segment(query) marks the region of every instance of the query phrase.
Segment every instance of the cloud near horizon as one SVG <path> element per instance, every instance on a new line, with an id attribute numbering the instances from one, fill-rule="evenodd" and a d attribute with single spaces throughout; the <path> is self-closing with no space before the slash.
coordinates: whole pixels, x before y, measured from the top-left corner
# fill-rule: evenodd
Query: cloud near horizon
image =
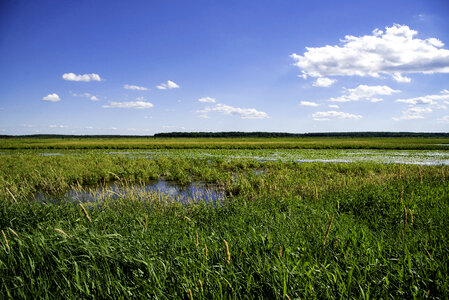
<path id="1" fill-rule="evenodd" d="M 228 105 L 222 104 L 217 104 L 211 107 L 206 107 L 205 109 L 196 111 L 201 114 L 200 117 L 204 118 L 208 118 L 208 112 L 216 112 L 221 113 L 225 115 L 229 115 L 238 116 L 243 119 L 264 119 L 270 117 L 265 112 L 257 110 L 253 108 L 243 108 L 233 107 Z"/>
<path id="2" fill-rule="evenodd" d="M 112 101 L 107 105 L 103 105 L 102 108 L 115 108 L 134 109 L 145 109 L 152 108 L 154 105 L 152 103 L 143 101 L 139 101 L 121 102 L 116 102 Z"/>
<path id="3" fill-rule="evenodd" d="M 401 90 L 395 90 L 385 85 L 381 86 L 376 86 L 360 85 L 355 88 L 351 89 L 344 89 L 346 94 L 336 98 L 332 97 L 327 101 L 334 102 L 345 102 L 363 100 L 367 100 L 371 102 L 379 102 L 384 100 L 373 96 L 386 95 L 391 95 L 395 93 L 399 93 Z"/>
<path id="4" fill-rule="evenodd" d="M 57 102 L 61 100 L 58 94 L 54 93 L 53 93 L 51 94 L 50 94 L 42 98 L 43 101 L 53 102 Z"/>
<path id="5" fill-rule="evenodd" d="M 82 74 L 78 75 L 73 73 L 64 73 L 62 76 L 63 79 L 69 81 L 87 82 L 94 81 L 102 81 L 101 77 L 97 74 L 93 73 L 89 74 Z"/>
<path id="6" fill-rule="evenodd" d="M 348 119 L 357 120 L 363 118 L 363 116 L 343 112 L 333 111 L 329 111 L 325 112 L 317 112 L 311 115 L 315 121 L 329 121 L 332 119 Z"/>
<path id="7" fill-rule="evenodd" d="M 341 45 L 328 45 L 321 47 L 306 47 L 306 51 L 303 55 L 291 54 L 291 58 L 295 61 L 294 65 L 301 69 L 303 78 L 312 77 L 345 76 L 379 77 L 383 74 L 389 75 L 398 82 L 410 82 L 411 79 L 402 75 L 417 73 L 425 74 L 440 73 L 449 73 L 449 50 L 442 48 L 445 44 L 437 38 L 420 39 L 415 36 L 419 33 L 405 25 L 394 24 L 390 27 L 385 27 L 385 32 L 376 28 L 371 35 L 357 36 L 347 35 L 341 41 Z"/>
<path id="8" fill-rule="evenodd" d="M 170 80 L 169 79 L 166 83 L 162 83 L 159 85 L 155 87 L 158 89 L 163 90 L 170 89 L 179 88 L 179 85 L 174 82 Z"/>

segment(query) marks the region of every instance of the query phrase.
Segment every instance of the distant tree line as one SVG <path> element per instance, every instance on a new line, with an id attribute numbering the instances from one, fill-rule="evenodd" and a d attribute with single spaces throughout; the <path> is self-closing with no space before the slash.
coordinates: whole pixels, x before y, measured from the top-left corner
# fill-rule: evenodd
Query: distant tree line
<path id="1" fill-rule="evenodd" d="M 50 138 L 61 139 L 84 138 L 99 139 L 122 138 L 223 138 L 246 137 L 299 137 L 340 137 L 344 138 L 373 137 L 425 137 L 429 138 L 442 137 L 449 137 L 449 132 L 438 132 L 434 133 L 418 132 L 333 132 L 311 133 L 304 133 L 268 132 L 247 132 L 231 131 L 229 132 L 179 132 L 157 133 L 152 136 L 132 135 L 72 135 L 50 134 L 18 135 L 0 135 L 0 139 L 15 138 L 40 138 L 45 139 Z"/>
<path id="2" fill-rule="evenodd" d="M 172 137 L 195 138 L 208 137 L 213 138 L 252 137 L 449 137 L 449 133 L 442 133 L 396 132 L 334 132 L 312 133 L 306 133 L 302 134 L 296 133 L 274 132 L 239 132 L 235 131 L 233 132 L 180 132 L 158 133 L 153 136 L 156 137 Z"/>

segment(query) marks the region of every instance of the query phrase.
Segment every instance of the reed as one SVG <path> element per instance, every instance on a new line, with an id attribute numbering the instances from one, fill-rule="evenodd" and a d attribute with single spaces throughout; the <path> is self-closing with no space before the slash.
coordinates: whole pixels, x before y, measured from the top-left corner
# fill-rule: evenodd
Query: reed
<path id="1" fill-rule="evenodd" d="M 10 249 L 8 241 L 5 234 L 3 230 L 1 232 L 4 240 L 5 242 L 6 247 L 8 250 L 9 251 Z"/>
<path id="2" fill-rule="evenodd" d="M 225 244 L 226 260 L 227 264 L 230 265 L 231 258 L 231 254 L 230 254 L 228 242 L 225 240 L 223 240 L 224 244 Z"/>
<path id="3" fill-rule="evenodd" d="M 85 216 L 89 223 L 92 223 L 92 221 L 86 209 L 85 208 L 82 204 L 83 203 L 79 203 L 80 206 Z"/>
<path id="4" fill-rule="evenodd" d="M 325 246 L 327 240 L 332 224 L 334 220 L 334 214 L 333 214 L 330 220 L 325 233 L 325 237 L 324 237 L 322 245 Z"/>
<path id="5" fill-rule="evenodd" d="M 61 234 L 69 239 L 71 239 L 71 237 L 66 233 L 62 230 L 57 228 L 54 228 L 54 230 Z"/>

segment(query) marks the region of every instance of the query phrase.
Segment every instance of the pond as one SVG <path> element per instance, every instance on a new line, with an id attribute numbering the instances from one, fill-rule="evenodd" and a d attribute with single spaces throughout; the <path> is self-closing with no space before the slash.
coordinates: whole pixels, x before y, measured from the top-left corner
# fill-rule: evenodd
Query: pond
<path id="1" fill-rule="evenodd" d="M 34 195 L 35 200 L 43 202 L 65 201 L 76 202 L 103 202 L 104 200 L 124 198 L 143 200 L 155 200 L 169 202 L 179 202 L 185 204 L 201 202 L 214 203 L 221 203 L 225 197 L 224 191 L 218 188 L 218 186 L 201 182 L 196 182 L 183 186 L 173 181 L 159 180 L 144 184 L 134 184 L 119 182 L 103 185 L 88 187 L 84 187 L 80 186 L 69 190 L 65 194 L 56 196 L 40 192 Z"/>

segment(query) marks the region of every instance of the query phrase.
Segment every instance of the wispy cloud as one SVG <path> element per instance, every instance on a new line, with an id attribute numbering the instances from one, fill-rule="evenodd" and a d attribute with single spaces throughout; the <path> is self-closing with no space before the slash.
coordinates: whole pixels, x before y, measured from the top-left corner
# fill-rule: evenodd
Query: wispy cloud
<path id="1" fill-rule="evenodd" d="M 125 89 L 132 90 L 144 91 L 148 90 L 148 88 L 140 86 L 134 85 L 130 85 L 126 84 L 123 86 Z"/>
<path id="2" fill-rule="evenodd" d="M 339 105 L 333 104 L 328 105 L 329 108 L 339 109 L 340 108 Z"/>
<path id="3" fill-rule="evenodd" d="M 295 60 L 295 65 L 301 69 L 303 77 L 344 76 L 360 76 L 379 77 L 383 74 L 389 75 L 398 82 L 410 82 L 410 78 L 404 77 L 403 74 L 420 73 L 424 74 L 441 73 L 449 73 L 449 50 L 442 48 L 445 44 L 437 38 L 420 39 L 415 36 L 419 33 L 405 25 L 394 24 L 390 27 L 386 27 L 384 31 L 376 29 L 371 34 L 358 37 L 347 35 L 341 41 L 342 45 L 328 45 L 321 47 L 306 47 L 306 51 L 303 56 L 294 53 L 290 56 Z"/>
<path id="4" fill-rule="evenodd" d="M 198 101 L 204 103 L 216 103 L 216 99 L 215 98 L 207 97 L 201 97 L 203 98 L 199 98 Z"/>
<path id="5" fill-rule="evenodd" d="M 353 89 L 345 89 L 344 95 L 335 98 L 333 97 L 328 100 L 334 102 L 345 102 L 363 100 L 367 100 L 371 102 L 379 102 L 384 100 L 374 96 L 391 95 L 395 93 L 399 93 L 401 91 L 392 89 L 386 85 L 378 86 L 360 85 Z"/>
<path id="6" fill-rule="evenodd" d="M 396 121 L 405 120 L 423 119 L 424 117 L 425 119 L 424 114 L 432 112 L 432 109 L 428 107 L 421 107 L 417 106 L 415 107 L 411 107 L 406 110 L 403 111 L 401 116 L 399 117 L 393 117 L 392 119 Z"/>
<path id="7" fill-rule="evenodd" d="M 152 108 L 153 106 L 153 104 L 149 102 L 141 101 L 120 102 L 115 102 L 113 101 L 106 105 L 101 106 L 104 108 L 115 108 L 134 109 L 145 109 Z"/>
<path id="8" fill-rule="evenodd" d="M 64 128 L 68 128 L 68 126 L 66 125 L 50 125 L 47 127 L 52 128 L 60 128 L 60 129 Z"/>
<path id="9" fill-rule="evenodd" d="M 313 84 L 313 86 L 320 87 L 329 87 L 334 84 L 337 80 L 324 77 L 320 77 L 316 79 L 316 80 Z"/>
<path id="10" fill-rule="evenodd" d="M 75 97 L 83 97 L 88 98 L 92 101 L 99 101 L 98 97 L 93 95 L 89 93 L 78 94 L 74 93 L 71 92 L 71 95 Z"/>
<path id="11" fill-rule="evenodd" d="M 315 121 L 328 121 L 332 119 L 350 119 L 357 120 L 362 118 L 362 116 L 343 112 L 335 111 L 328 111 L 324 112 L 317 112 L 311 115 Z"/>
<path id="12" fill-rule="evenodd" d="M 265 112 L 257 110 L 253 108 L 243 108 L 233 107 L 228 105 L 222 104 L 217 104 L 211 107 L 206 107 L 205 109 L 197 111 L 202 118 L 207 118 L 209 112 L 216 112 L 221 113 L 225 115 L 232 115 L 237 116 L 243 119 L 259 119 L 270 118 Z"/>
<path id="13" fill-rule="evenodd" d="M 402 99 L 397 99 L 396 102 L 407 103 L 407 104 L 416 105 L 420 105 L 424 104 L 433 105 L 440 103 L 443 100 L 445 104 L 449 104 L 447 101 L 449 101 L 449 91 L 445 89 L 440 92 L 440 94 L 435 94 L 422 96 L 418 97 Z"/>
<path id="14" fill-rule="evenodd" d="M 179 85 L 174 82 L 170 80 L 169 80 L 165 83 L 161 83 L 160 85 L 156 86 L 157 89 L 166 90 L 166 89 L 170 89 L 179 88 Z"/>
<path id="15" fill-rule="evenodd" d="M 316 107 L 320 105 L 319 104 L 314 102 L 306 101 L 301 101 L 300 104 L 302 106 Z"/>
<path id="16" fill-rule="evenodd" d="M 52 94 L 50 94 L 42 98 L 43 101 L 56 102 L 57 102 L 61 100 L 58 94 L 54 93 Z"/>
<path id="17" fill-rule="evenodd" d="M 99 75 L 94 73 L 88 74 L 80 74 L 78 75 L 74 73 L 64 73 L 62 76 L 63 80 L 74 81 L 88 82 L 93 81 L 100 81 L 102 80 L 100 76 Z"/>

